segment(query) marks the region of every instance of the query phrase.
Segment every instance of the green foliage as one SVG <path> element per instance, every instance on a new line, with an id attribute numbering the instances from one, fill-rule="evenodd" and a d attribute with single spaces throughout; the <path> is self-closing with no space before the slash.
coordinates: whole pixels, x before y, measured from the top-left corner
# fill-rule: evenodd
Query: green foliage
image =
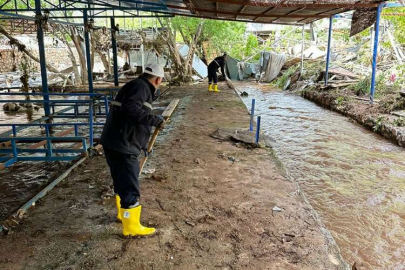
<path id="1" fill-rule="evenodd" d="M 248 55 L 257 47 L 258 43 L 256 39 L 248 36 L 246 43 L 244 36 L 246 28 L 246 24 L 237 22 L 210 20 L 206 19 L 204 23 L 204 27 L 198 42 L 201 48 L 202 42 L 209 42 L 210 44 L 208 54 L 221 54 L 225 51 L 234 58 L 241 59 L 247 54 Z M 177 33 L 177 41 L 183 41 L 187 44 L 193 38 L 198 26 L 203 19 L 177 16 L 174 18 L 170 19 L 170 24 Z"/>
<path id="2" fill-rule="evenodd" d="M 354 93 L 358 96 L 361 96 L 370 94 L 371 86 L 371 76 L 368 76 L 363 79 L 353 86 Z M 386 85 L 385 81 L 385 77 L 383 73 L 381 73 L 377 76 L 375 84 L 375 97 L 377 98 L 381 95 L 389 93 L 389 89 Z"/>
<path id="3" fill-rule="evenodd" d="M 354 92 L 357 96 L 362 96 L 370 93 L 371 83 L 371 77 L 368 76 L 362 80 L 361 80 L 356 84 L 355 84 L 353 88 Z"/>
<path id="4" fill-rule="evenodd" d="M 378 109 L 383 113 L 391 113 L 392 111 L 401 110 L 405 109 L 405 98 L 403 98 L 397 94 L 387 94 L 389 95 L 382 96 L 378 104 Z"/>
<path id="5" fill-rule="evenodd" d="M 335 102 L 337 106 L 342 106 L 345 100 L 345 97 L 344 96 L 340 96 L 336 98 Z"/>
<path id="6" fill-rule="evenodd" d="M 277 87 L 281 89 L 283 89 L 287 82 L 293 75 L 295 73 L 299 70 L 299 65 L 292 65 L 287 71 L 283 73 L 283 75 L 274 81 L 273 80 L 272 85 Z"/>
<path id="7" fill-rule="evenodd" d="M 374 126 L 373 125 L 373 129 L 376 133 L 377 132 L 381 131 L 382 127 L 385 122 L 387 122 L 387 118 L 382 116 L 378 116 L 378 117 Z"/>
<path id="8" fill-rule="evenodd" d="M 394 125 L 400 127 L 401 127 L 405 126 L 405 117 L 400 117 L 396 118 L 393 122 Z"/>
<path id="9" fill-rule="evenodd" d="M 246 24 L 237 22 L 224 21 L 212 20 L 207 20 L 202 37 L 204 41 L 209 41 L 213 49 L 218 52 L 226 52 L 233 57 L 241 60 L 244 56 L 243 52 L 245 48 L 245 42 L 243 37 L 246 29 Z"/>
<path id="10" fill-rule="evenodd" d="M 244 50 L 244 55 L 247 56 L 251 55 L 255 53 L 255 49 L 257 49 L 259 45 L 259 43 L 256 36 L 252 34 L 249 34 L 247 38 L 246 43 Z M 256 56 L 259 57 L 259 55 Z"/>
<path id="11" fill-rule="evenodd" d="M 394 26 L 394 34 L 399 43 L 405 43 L 405 16 L 384 16 L 384 19 L 386 19 L 390 21 Z M 383 14 L 398 13 L 405 13 L 405 7 L 401 7 L 403 8 L 386 8 L 383 10 Z"/>

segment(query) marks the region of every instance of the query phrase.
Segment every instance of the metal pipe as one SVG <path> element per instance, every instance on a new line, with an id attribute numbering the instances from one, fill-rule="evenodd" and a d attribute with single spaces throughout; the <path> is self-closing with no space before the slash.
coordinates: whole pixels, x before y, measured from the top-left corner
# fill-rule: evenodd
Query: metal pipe
<path id="1" fill-rule="evenodd" d="M 16 126 L 27 127 L 43 127 L 47 126 L 51 127 L 60 126 L 87 126 L 90 124 L 86 122 L 81 122 L 79 123 L 41 123 L 23 124 L 0 124 L 0 127 L 4 127 L 13 126 L 18 127 Z M 93 125 L 103 125 L 103 123 L 93 123 Z M 5 135 L 0 135 L 1 136 L 0 138 L 1 138 Z"/>
<path id="2" fill-rule="evenodd" d="M 329 28 L 328 39 L 327 56 L 326 63 L 325 80 L 325 86 L 328 84 L 329 68 L 330 63 L 331 49 L 332 30 L 333 24 L 333 20 L 334 16 L 330 17 Z"/>
<path id="3" fill-rule="evenodd" d="M 251 113 L 250 118 L 250 129 L 248 130 L 253 131 L 254 120 L 255 106 L 255 99 L 252 99 Z"/>
<path id="4" fill-rule="evenodd" d="M 35 0 L 35 6 L 37 21 L 37 35 L 39 50 L 40 65 L 41 69 L 42 88 L 42 92 L 46 95 L 49 91 L 48 86 L 47 76 L 46 61 L 45 52 L 44 35 L 42 22 L 41 4 L 41 0 Z M 44 98 L 44 106 L 45 116 L 49 116 L 51 114 L 50 109 L 49 103 L 45 101 L 49 101 L 49 96 L 44 95 L 43 100 Z"/>
<path id="5" fill-rule="evenodd" d="M 26 125 L 33 124 L 37 124 L 43 121 L 46 121 L 50 119 L 50 117 L 43 117 L 39 119 L 31 122 Z M 68 107 L 68 108 L 63 109 L 57 112 L 56 111 L 56 115 L 52 115 L 53 118 L 59 114 L 63 113 L 72 109 L 72 107 Z M 23 125 L 25 124 L 14 124 L 17 126 L 21 126 L 18 128 L 16 128 L 16 132 L 20 131 L 27 128 L 28 127 Z M 10 136 L 12 133 L 12 131 L 8 130 L 10 131 L 8 131 L 1 133 L 0 132 L 0 137 L 6 136 Z M 2 126 L 1 124 L 0 126 Z"/>
<path id="6" fill-rule="evenodd" d="M 89 105 L 89 141 L 90 147 L 93 147 L 94 136 L 93 131 L 93 105 L 91 102 Z"/>
<path id="7" fill-rule="evenodd" d="M 17 152 L 17 149 L 15 140 L 13 140 L 11 141 L 13 154 L 14 158 L 18 159 L 17 158 L 18 154 Z"/>
<path id="8" fill-rule="evenodd" d="M 109 112 L 109 108 L 108 105 L 109 107 L 108 101 L 108 97 L 106 96 L 104 96 L 105 110 L 106 115 L 108 116 Z"/>
<path id="9" fill-rule="evenodd" d="M 15 96 L 13 95 L 20 96 L 45 96 L 43 95 L 52 96 L 70 96 L 68 97 L 75 96 L 83 96 L 96 97 L 100 97 L 105 96 L 105 94 L 99 93 L 0 93 L 0 96 Z M 111 90 L 108 88 L 103 88 L 99 89 L 93 89 L 96 91 L 100 91 Z"/>
<path id="10" fill-rule="evenodd" d="M 85 25 L 84 30 L 85 44 L 86 54 L 87 66 L 88 78 L 89 92 L 92 93 L 93 93 L 93 77 L 92 73 L 91 54 L 90 49 L 89 30 L 90 32 L 88 21 L 88 17 L 87 10 L 83 10 L 83 14 L 84 24 Z"/>
<path id="11" fill-rule="evenodd" d="M 113 59 L 114 78 L 114 85 L 117 86 L 119 85 L 118 65 L 117 54 L 117 47 L 116 36 L 117 30 L 115 24 L 115 18 L 113 17 L 110 18 L 111 28 L 113 29 L 111 32 L 112 45 Z"/>
<path id="12" fill-rule="evenodd" d="M 142 74 L 145 70 L 145 66 L 144 51 L 144 41 L 142 38 L 142 43 L 140 47 L 141 51 L 141 60 L 142 70 Z M 141 17 L 140 20 L 140 31 L 143 31 L 143 21 Z"/>
<path id="13" fill-rule="evenodd" d="M 304 35 L 305 25 L 302 25 L 302 37 L 301 52 L 302 56 L 301 57 L 301 64 L 300 75 L 301 77 L 303 73 L 304 57 Z"/>
<path id="14" fill-rule="evenodd" d="M 14 137 L 18 136 L 17 135 L 17 132 L 16 125 L 12 125 L 13 138 Z"/>
<path id="15" fill-rule="evenodd" d="M 376 14 L 375 30 L 374 39 L 373 59 L 372 66 L 371 88 L 370 91 L 370 104 L 373 104 L 375 88 L 376 71 L 377 65 L 378 50 L 379 34 L 380 15 L 382 7 L 382 4 L 380 4 L 377 9 Z"/>
<path id="16" fill-rule="evenodd" d="M 256 144 L 258 144 L 259 143 L 260 131 L 261 120 L 261 116 L 259 116 L 257 117 L 257 121 L 256 136 Z"/>
<path id="17" fill-rule="evenodd" d="M 47 151 L 48 149 L 47 155 L 48 157 L 52 157 L 52 145 L 51 140 L 47 140 L 46 142 L 47 146 Z M 46 125 L 45 128 L 46 133 L 46 137 L 48 138 L 52 137 L 50 135 L 50 130 L 48 125 Z"/>

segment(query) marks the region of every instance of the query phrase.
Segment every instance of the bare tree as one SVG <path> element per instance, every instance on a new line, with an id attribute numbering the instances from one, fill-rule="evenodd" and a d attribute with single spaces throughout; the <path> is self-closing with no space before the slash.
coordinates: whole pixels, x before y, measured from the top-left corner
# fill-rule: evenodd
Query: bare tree
<path id="1" fill-rule="evenodd" d="M 160 35 L 165 41 L 167 45 L 170 55 L 173 61 L 175 71 L 177 75 L 176 80 L 182 82 L 189 82 L 193 73 L 192 64 L 193 59 L 199 39 L 203 30 L 205 20 L 203 20 L 199 23 L 191 40 L 186 37 L 181 29 L 178 30 L 182 36 L 185 43 L 189 46 L 189 50 L 187 56 L 183 58 L 180 54 L 177 48 L 176 39 L 176 29 L 171 25 L 170 20 L 163 21 L 160 17 L 158 19 L 161 26 L 166 28 L 167 30 Z"/>

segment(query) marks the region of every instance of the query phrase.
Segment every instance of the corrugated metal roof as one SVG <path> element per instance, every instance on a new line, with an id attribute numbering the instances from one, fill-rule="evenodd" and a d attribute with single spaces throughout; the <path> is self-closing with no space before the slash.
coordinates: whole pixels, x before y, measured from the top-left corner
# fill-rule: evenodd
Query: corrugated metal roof
<path id="1" fill-rule="evenodd" d="M 357 8 L 376 7 L 384 1 L 378 0 L 339 0 L 330 1 L 324 0 L 277 0 L 273 1 L 267 0 L 190 0 L 183 0 L 182 2 L 171 0 L 166 0 L 165 2 L 168 8 L 168 12 L 172 14 L 224 20 L 228 20 L 263 23 L 294 24 L 303 24 L 330 17 L 336 14 L 356 9 Z"/>

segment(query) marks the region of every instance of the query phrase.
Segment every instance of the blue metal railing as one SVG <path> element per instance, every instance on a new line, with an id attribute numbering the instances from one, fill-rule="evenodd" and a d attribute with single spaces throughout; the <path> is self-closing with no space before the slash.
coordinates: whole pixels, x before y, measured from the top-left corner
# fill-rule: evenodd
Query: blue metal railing
<path id="1" fill-rule="evenodd" d="M 69 161 L 77 159 L 79 157 L 76 155 L 64 156 L 56 156 L 53 154 L 70 153 L 74 154 L 81 153 L 87 153 L 87 137 L 10 137 L 0 138 L 0 142 L 11 141 L 11 148 L 0 148 L 0 154 L 7 154 L 4 156 L 0 156 L 0 162 L 3 162 L 2 166 L 7 167 L 18 161 Z M 17 147 L 17 143 L 25 142 L 37 142 L 40 141 L 46 141 L 47 149 L 20 148 Z M 52 141 L 55 141 L 59 143 L 82 143 L 82 149 L 72 149 L 66 148 L 58 149 L 54 149 L 52 145 Z M 44 156 L 18 156 L 22 153 L 44 153 Z"/>
<path id="2" fill-rule="evenodd" d="M 110 98 L 117 89 L 106 94 L 100 93 L 16 93 L 0 93 L 0 96 L 46 96 L 48 99 L 33 99 L 29 100 L 21 99 L 12 99 L 0 100 L 0 103 L 35 103 L 47 105 L 53 113 L 31 123 L 18 124 L 14 123 L 6 124 L 0 124 L 0 127 L 10 127 L 10 130 L 0 134 L 0 145 L 3 140 L 3 148 L 0 148 L 0 162 L 4 162 L 0 167 L 6 167 L 18 161 L 41 161 L 72 160 L 77 158 L 77 154 L 87 151 L 88 147 L 94 146 L 94 127 L 104 125 L 104 123 L 95 121 L 95 118 L 106 118 L 109 112 L 109 102 Z M 56 141 L 60 142 L 65 141 L 82 141 L 83 138 L 89 142 L 85 142 L 83 149 L 53 149 L 52 144 Z M 19 132 L 27 128 L 35 128 L 33 127 L 45 128 L 45 137 L 19 137 Z M 56 127 L 65 127 L 68 126 L 73 127 L 74 137 L 52 137 L 51 128 Z M 41 121 L 48 121 L 54 118 L 78 119 L 87 118 L 86 122 L 64 123 L 41 123 Z M 33 143 L 35 142 L 43 142 L 45 149 L 40 149 L 24 148 L 18 147 L 18 143 Z M 51 97 L 88 97 L 88 99 L 49 99 Z M 84 137 L 79 132 L 79 127 L 88 127 Z M 55 156 L 52 154 L 75 154 L 72 156 Z M 65 107 L 64 109 L 57 111 L 56 107 Z M 107 91 L 112 89 L 99 89 L 98 91 Z M 65 136 L 70 132 L 65 129 Z M 37 156 L 42 153 L 46 155 Z M 36 154 L 34 157 L 30 154 Z M 9 157 L 12 153 L 12 158 Z M 23 154 L 28 156 L 21 156 Z"/>

